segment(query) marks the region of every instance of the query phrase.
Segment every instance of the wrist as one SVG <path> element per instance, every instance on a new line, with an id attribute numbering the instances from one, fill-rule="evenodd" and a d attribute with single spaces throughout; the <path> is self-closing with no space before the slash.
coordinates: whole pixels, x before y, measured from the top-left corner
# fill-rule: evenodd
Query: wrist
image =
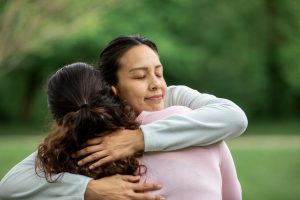
<path id="1" fill-rule="evenodd" d="M 86 188 L 86 190 L 84 194 L 84 200 L 105 200 L 103 199 L 102 199 L 96 191 L 95 186 L 95 180 L 91 180 L 88 184 Z"/>
<path id="2" fill-rule="evenodd" d="M 144 150 L 145 146 L 143 133 L 141 129 L 135 129 L 137 130 L 133 130 L 134 138 L 134 151 L 137 152 L 144 152 Z"/>

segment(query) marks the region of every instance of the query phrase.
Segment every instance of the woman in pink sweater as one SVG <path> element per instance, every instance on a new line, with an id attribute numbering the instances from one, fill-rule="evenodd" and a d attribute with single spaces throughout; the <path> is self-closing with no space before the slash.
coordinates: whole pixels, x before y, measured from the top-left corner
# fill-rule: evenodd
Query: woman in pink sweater
<path id="1" fill-rule="evenodd" d="M 224 141 L 204 147 L 192 147 L 176 151 L 166 152 L 144 153 L 143 157 L 139 161 L 146 166 L 147 173 L 143 176 L 143 181 L 158 182 L 164 185 L 162 189 L 152 193 L 161 195 L 170 200 L 182 200 L 186 199 L 191 200 L 237 200 L 242 199 L 241 187 L 237 175 L 235 167 L 230 151 Z M 172 106 L 160 111 L 152 112 L 148 112 L 144 111 L 139 115 L 138 120 L 143 124 L 151 123 L 157 120 L 163 119 L 176 114 L 185 114 L 191 112 L 191 109 L 183 106 Z"/>

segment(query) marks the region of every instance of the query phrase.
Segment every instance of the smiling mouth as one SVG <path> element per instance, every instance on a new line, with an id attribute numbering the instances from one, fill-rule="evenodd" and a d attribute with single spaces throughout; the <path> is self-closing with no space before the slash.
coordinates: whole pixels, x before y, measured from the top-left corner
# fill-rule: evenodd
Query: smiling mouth
<path id="1" fill-rule="evenodd" d="M 163 100 L 163 96 L 161 95 L 156 95 L 154 96 L 153 96 L 145 98 L 145 100 L 150 101 L 157 102 Z"/>

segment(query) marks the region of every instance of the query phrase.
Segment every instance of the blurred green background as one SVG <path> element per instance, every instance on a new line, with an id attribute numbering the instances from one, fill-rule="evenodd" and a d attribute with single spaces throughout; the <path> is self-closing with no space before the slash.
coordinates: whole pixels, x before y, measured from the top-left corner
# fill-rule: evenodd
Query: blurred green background
<path id="1" fill-rule="evenodd" d="M 249 119 L 249 128 L 243 136 L 228 142 L 233 154 L 242 186 L 244 199 L 300 199 L 300 177 L 298 171 L 300 167 L 300 121 L 300 1 L 288 0 L 255 0 L 251 1 L 241 0 L 163 0 L 85 0 L 55 0 L 50 2 L 45 0 L 36 1 L 32 0 L 0 0 L 0 179 L 15 164 L 31 152 L 47 133 L 50 122 L 48 114 L 45 93 L 45 85 L 48 76 L 62 66 L 74 62 L 80 61 L 96 64 L 101 50 L 111 40 L 119 35 L 138 34 L 146 36 L 157 44 L 168 85 L 181 84 L 189 86 L 200 91 L 233 100 L 245 111 Z"/>

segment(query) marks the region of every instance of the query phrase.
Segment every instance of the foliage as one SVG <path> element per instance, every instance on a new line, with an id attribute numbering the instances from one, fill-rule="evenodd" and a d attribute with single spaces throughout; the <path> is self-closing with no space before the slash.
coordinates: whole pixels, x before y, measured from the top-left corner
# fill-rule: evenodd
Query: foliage
<path id="1" fill-rule="evenodd" d="M 44 85 L 47 77 L 58 68 L 65 64 L 76 61 L 83 61 L 90 62 L 93 54 L 97 53 L 97 32 L 102 28 L 101 23 L 101 17 L 104 12 L 106 7 L 116 3 L 112 0 L 101 3 L 94 1 L 79 1 L 75 3 L 69 0 L 49 2 L 45 1 L 37 1 L 25 0 L 23 1 L 7 1 L 2 4 L 3 10 L 0 15 L 1 22 L 0 37 L 0 86 L 0 91 L 2 98 L 0 104 L 0 120 L 5 121 L 13 119 L 26 121 L 31 120 L 41 123 L 47 111 L 46 103 L 44 95 Z"/>
<path id="2" fill-rule="evenodd" d="M 104 0 L 100 2 L 95 0 L 83 1 L 74 1 L 68 0 L 48 2 L 44 0 L 40 1 L 25 0 L 23 1 L 1 1 L 0 8 L 0 92 L 1 96 L 0 105 L 0 121 L 23 120 L 30 120 L 37 123 L 41 123 L 47 113 L 44 91 L 44 86 L 48 75 L 63 65 L 73 62 L 80 61 L 96 63 L 101 49 L 112 39 L 117 36 L 127 34 L 142 34 L 154 41 L 158 45 L 162 62 L 164 66 L 164 74 L 169 85 L 174 84 L 184 84 L 203 92 L 210 93 L 232 100 L 242 107 L 250 118 L 280 118 L 291 116 L 300 115 L 300 87 L 299 83 L 300 73 L 300 33 L 300 16 L 296 9 L 300 6 L 298 1 L 286 0 L 235 1 L 185 0 L 167 0 L 163 1 L 155 0 Z"/>
<path id="3" fill-rule="evenodd" d="M 278 22 L 283 42 L 282 48 L 280 50 L 280 61 L 285 80 L 294 92 L 300 95 L 300 84 L 299 80 L 300 76 L 300 58 L 299 60 L 300 50 L 299 46 L 300 44 L 300 23 L 299 18 L 300 20 L 300 14 L 297 10 L 298 2 L 289 0 L 287 1 L 283 1 L 280 6 L 282 6 L 282 10 L 280 10 L 280 16 L 283 18 Z"/>

